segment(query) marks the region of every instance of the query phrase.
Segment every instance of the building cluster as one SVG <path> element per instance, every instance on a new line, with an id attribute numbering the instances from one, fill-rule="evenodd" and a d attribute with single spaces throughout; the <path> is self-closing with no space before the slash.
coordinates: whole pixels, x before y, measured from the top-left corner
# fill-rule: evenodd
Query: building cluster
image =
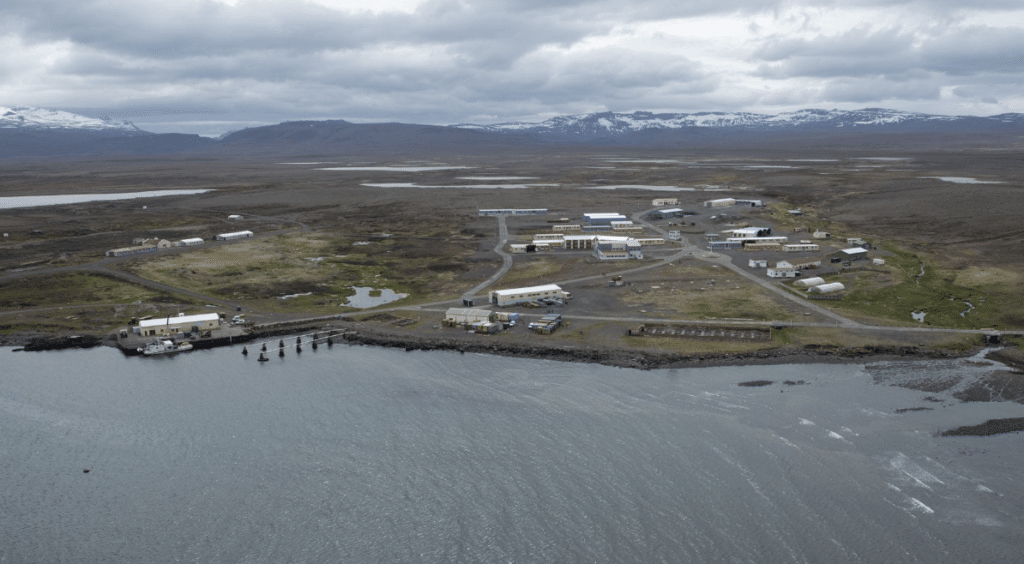
<path id="1" fill-rule="evenodd" d="M 647 214 L 647 218 L 651 220 L 655 220 L 673 218 L 679 218 L 691 215 L 697 215 L 697 213 L 693 211 L 680 208 L 667 208 L 669 209 L 656 210 L 652 211 Z"/>
<path id="2" fill-rule="evenodd" d="M 456 327 L 482 334 L 492 334 L 515 325 L 519 318 L 519 314 L 510 312 L 497 312 L 485 309 L 463 308 L 449 308 L 442 323 L 447 327 Z"/>
<path id="3" fill-rule="evenodd" d="M 132 246 L 105 251 L 106 256 L 120 257 L 145 253 L 155 252 L 159 249 L 174 247 L 202 245 L 205 242 L 200 238 L 192 238 L 171 242 L 165 239 L 147 238 L 134 238 Z"/>
<path id="4" fill-rule="evenodd" d="M 665 238 L 646 238 L 639 235 L 644 229 L 618 213 L 583 213 L 582 224 L 562 224 L 552 226 L 553 233 L 543 233 L 534 235 L 531 243 L 510 243 L 510 251 L 515 254 L 546 251 L 557 248 L 572 250 L 592 250 L 597 258 L 605 260 L 643 259 L 642 246 L 665 245 Z M 612 232 L 613 234 L 600 233 L 596 234 L 582 233 L 586 231 Z M 579 234 L 566 234 L 579 231 Z"/>
<path id="5" fill-rule="evenodd" d="M 133 240 L 132 246 L 108 250 L 104 255 L 112 257 L 120 257 L 155 252 L 160 249 L 175 247 L 193 247 L 205 244 L 205 240 L 198 237 L 192 237 L 171 242 L 165 239 L 149 238 L 137 238 Z M 254 237 L 253 231 L 238 231 L 240 232 L 223 233 L 215 236 L 215 240 L 223 241 Z"/>

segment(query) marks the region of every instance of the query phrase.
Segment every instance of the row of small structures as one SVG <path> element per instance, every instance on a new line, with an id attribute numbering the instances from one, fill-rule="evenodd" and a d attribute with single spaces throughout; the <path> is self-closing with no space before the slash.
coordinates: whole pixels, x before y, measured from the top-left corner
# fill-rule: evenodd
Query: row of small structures
<path id="1" fill-rule="evenodd" d="M 206 241 L 201 238 L 188 238 L 172 242 L 165 239 L 153 239 L 140 238 L 133 241 L 133 246 L 109 250 L 104 254 L 114 257 L 134 255 L 144 253 L 155 252 L 159 249 L 175 247 L 191 247 L 203 245 Z M 222 241 L 250 238 L 254 236 L 254 232 L 246 230 L 237 232 L 225 233 L 219 234 L 215 236 L 215 240 Z"/>

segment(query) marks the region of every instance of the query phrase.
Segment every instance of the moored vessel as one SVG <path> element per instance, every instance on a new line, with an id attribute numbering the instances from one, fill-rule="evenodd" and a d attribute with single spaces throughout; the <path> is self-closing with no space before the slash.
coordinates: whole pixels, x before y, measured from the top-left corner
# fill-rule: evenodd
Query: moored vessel
<path id="1" fill-rule="evenodd" d="M 192 350 L 193 346 L 188 341 L 184 341 L 177 343 L 171 340 L 164 340 L 158 339 L 148 344 L 144 347 L 137 348 L 137 351 L 147 356 L 158 355 L 167 355 Z"/>

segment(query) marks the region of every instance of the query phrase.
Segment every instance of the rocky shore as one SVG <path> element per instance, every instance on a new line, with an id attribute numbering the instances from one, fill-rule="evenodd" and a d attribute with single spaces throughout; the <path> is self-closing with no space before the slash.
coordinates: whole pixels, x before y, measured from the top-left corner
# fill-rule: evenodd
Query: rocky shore
<path id="1" fill-rule="evenodd" d="M 962 357 L 974 355 L 978 350 L 960 351 L 903 346 L 876 346 L 854 347 L 812 346 L 801 347 L 787 346 L 755 352 L 682 353 L 616 348 L 602 348 L 558 344 L 542 345 L 523 343 L 473 341 L 447 337 L 420 336 L 361 328 L 346 328 L 319 323 L 310 325 L 296 325 L 264 331 L 255 331 L 243 340 L 251 340 L 310 331 L 321 331 L 324 338 L 331 334 L 338 343 L 429 351 L 438 350 L 584 363 L 593 363 L 624 368 L 649 369 L 719 366 L 838 362 L 869 362 L 879 360 L 913 360 Z M 0 345 L 22 347 L 26 351 L 56 350 L 72 348 L 88 348 L 100 345 L 116 346 L 116 337 L 112 335 L 88 335 L 62 336 L 31 334 L 9 335 L 0 341 Z"/>
<path id="2" fill-rule="evenodd" d="M 681 354 L 631 349 L 603 349 L 562 345 L 543 346 L 530 344 L 473 342 L 449 338 L 435 338 L 393 334 L 363 329 L 345 329 L 337 333 L 342 340 L 351 344 L 397 348 L 403 348 L 407 351 L 422 350 L 440 350 L 585 363 L 594 363 L 625 368 L 648 369 L 716 366 L 838 362 L 867 362 L 876 360 L 953 358 L 972 355 L 978 351 L 963 352 L 947 350 L 924 349 L 911 346 L 890 347 L 876 346 L 851 348 L 831 347 L 782 347 L 766 351 Z"/>

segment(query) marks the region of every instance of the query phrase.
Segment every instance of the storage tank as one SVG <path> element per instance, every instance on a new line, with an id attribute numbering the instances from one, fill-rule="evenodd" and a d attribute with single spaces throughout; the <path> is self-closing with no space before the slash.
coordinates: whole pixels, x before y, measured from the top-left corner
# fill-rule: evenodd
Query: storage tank
<path id="1" fill-rule="evenodd" d="M 839 291 L 845 290 L 845 286 L 841 283 L 837 282 L 833 282 L 835 283 L 822 284 L 809 288 L 809 292 L 816 293 L 831 293 Z"/>

